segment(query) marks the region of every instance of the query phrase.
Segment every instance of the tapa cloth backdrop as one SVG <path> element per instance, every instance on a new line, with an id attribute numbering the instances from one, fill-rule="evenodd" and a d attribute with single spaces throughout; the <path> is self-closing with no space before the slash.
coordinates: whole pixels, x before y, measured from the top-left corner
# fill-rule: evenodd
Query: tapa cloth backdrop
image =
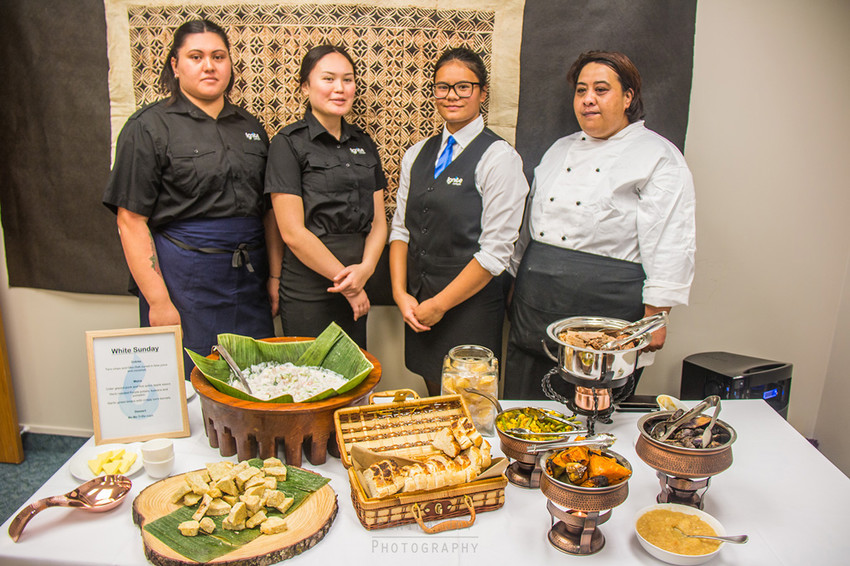
<path id="1" fill-rule="evenodd" d="M 434 61 L 445 48 L 464 44 L 482 53 L 491 73 L 491 97 L 485 110 L 489 125 L 517 146 L 529 176 L 545 150 L 557 138 L 577 130 L 565 74 L 579 52 L 598 48 L 624 51 L 635 61 L 643 76 L 648 125 L 683 148 L 690 92 L 696 2 L 667 0 L 401 1 L 374 0 L 343 4 L 325 2 L 220 2 L 208 5 L 114 0 L 54 0 L 49 3 L 5 0 L 0 19 L 0 46 L 6 62 L 0 72 L 0 119 L 6 126 L 0 132 L 0 200 L 10 285 L 89 293 L 125 294 L 128 275 L 112 215 L 100 202 L 109 171 L 112 141 L 134 108 L 160 97 L 152 88 L 173 30 L 186 19 L 209 16 L 230 33 L 237 79 L 232 98 L 258 115 L 271 135 L 304 112 L 297 86 L 297 66 L 307 47 L 328 40 L 346 46 L 358 63 L 358 97 L 351 120 L 367 128 L 380 147 L 390 183 L 386 209 L 392 211 L 401 155 L 408 146 L 438 130 L 440 123 L 428 91 Z M 122 9 L 127 44 L 115 46 L 113 13 Z M 372 304 L 391 304 L 386 271 L 379 268 L 375 288 L 386 288 Z M 120 66 L 120 57 L 141 67 Z M 116 73 L 130 78 L 122 84 Z"/>

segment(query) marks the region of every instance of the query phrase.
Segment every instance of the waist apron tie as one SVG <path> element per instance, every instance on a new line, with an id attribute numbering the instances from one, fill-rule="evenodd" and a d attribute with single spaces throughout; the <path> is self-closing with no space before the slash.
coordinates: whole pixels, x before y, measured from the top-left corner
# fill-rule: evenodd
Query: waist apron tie
<path id="1" fill-rule="evenodd" d="M 266 287 L 269 274 L 262 219 L 256 217 L 236 217 L 232 218 L 194 219 L 173 222 L 152 232 L 163 277 L 171 299 L 180 314 L 183 334 L 183 346 L 203 355 L 209 354 L 220 333 L 232 333 L 259 338 L 274 337 L 274 326 Z M 140 318 L 143 326 L 149 326 L 149 306 L 140 294 Z M 187 379 L 194 365 L 185 354 L 184 367 Z"/>
<path id="2" fill-rule="evenodd" d="M 632 321 L 640 319 L 645 314 L 642 295 L 645 273 L 641 264 L 553 246 L 532 240 L 526 251 L 519 267 L 509 315 L 511 323 L 505 369 L 505 399 L 543 399 L 539 380 L 557 364 L 546 356 L 541 343 L 545 339 L 554 353 L 558 345 L 547 337 L 546 328 L 554 321 L 574 316 L 600 316 L 617 318 Z"/>

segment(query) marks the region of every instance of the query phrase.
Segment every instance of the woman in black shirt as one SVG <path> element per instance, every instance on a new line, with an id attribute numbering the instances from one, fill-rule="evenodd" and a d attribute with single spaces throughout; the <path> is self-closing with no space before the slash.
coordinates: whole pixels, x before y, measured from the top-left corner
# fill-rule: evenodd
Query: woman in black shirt
<path id="1" fill-rule="evenodd" d="M 206 354 L 217 341 L 217 333 L 232 332 L 260 338 L 274 336 L 273 313 L 278 297 L 268 295 L 268 262 L 264 231 L 269 234 L 269 254 L 280 256 L 282 246 L 270 210 L 266 214 L 262 194 L 268 139 L 263 126 L 246 111 L 227 102 L 226 96 L 234 82 L 227 36 L 222 28 L 206 19 L 186 22 L 177 29 L 159 80 L 171 97 L 140 109 L 128 119 L 118 139 L 115 161 L 103 202 L 116 213 L 121 242 L 140 302 L 141 326 L 182 325 L 184 347 Z M 184 368 L 187 378 L 193 366 L 187 355 Z"/>
<path id="2" fill-rule="evenodd" d="M 373 273 L 386 243 L 387 229 L 383 206 L 383 192 L 386 182 L 376 146 L 367 133 L 347 122 L 343 116 L 351 110 L 355 93 L 355 72 L 353 60 L 342 48 L 330 44 L 311 48 L 302 61 L 300 76 L 301 91 L 309 99 L 304 118 L 283 128 L 272 140 L 266 175 L 265 192 L 270 194 L 280 232 L 286 245 L 282 262 L 280 293 L 280 312 L 284 334 L 291 336 L 317 336 L 330 322 L 336 322 L 362 347 L 366 347 L 366 318 L 370 305 L 364 286 Z"/>

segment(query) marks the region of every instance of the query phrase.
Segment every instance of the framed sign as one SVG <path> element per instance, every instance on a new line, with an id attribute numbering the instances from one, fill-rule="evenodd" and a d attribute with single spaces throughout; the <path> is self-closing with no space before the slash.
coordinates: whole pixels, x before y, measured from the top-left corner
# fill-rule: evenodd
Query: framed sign
<path id="1" fill-rule="evenodd" d="M 184 378 L 181 327 L 167 326 L 86 332 L 91 397 L 95 443 L 128 442 L 160 437 L 184 437 L 190 435 Z"/>

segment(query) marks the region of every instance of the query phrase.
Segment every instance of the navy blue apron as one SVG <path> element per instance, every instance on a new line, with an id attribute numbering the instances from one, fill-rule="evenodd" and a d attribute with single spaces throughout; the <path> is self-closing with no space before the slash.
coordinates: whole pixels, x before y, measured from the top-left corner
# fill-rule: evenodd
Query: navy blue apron
<path id="1" fill-rule="evenodd" d="M 259 338 L 274 337 L 274 327 L 266 287 L 269 273 L 262 220 L 256 216 L 175 221 L 152 232 L 163 277 L 171 299 L 180 315 L 183 335 L 183 346 L 203 355 L 209 354 L 212 346 L 216 344 L 218 333 L 233 333 Z M 140 293 L 140 324 L 149 327 L 149 306 Z M 187 380 L 194 365 L 184 352 L 184 367 Z"/>
<path id="2" fill-rule="evenodd" d="M 546 337 L 546 329 L 552 322 L 572 316 L 603 316 L 633 321 L 644 317 L 644 308 L 642 295 L 645 273 L 641 264 L 553 246 L 532 240 L 525 252 L 518 270 L 509 316 L 511 324 L 505 366 L 505 382 L 503 396 L 507 399 L 544 399 L 541 387 L 542 377 L 556 365 L 543 351 L 541 341 L 546 339 L 554 353 L 558 346 Z"/>

